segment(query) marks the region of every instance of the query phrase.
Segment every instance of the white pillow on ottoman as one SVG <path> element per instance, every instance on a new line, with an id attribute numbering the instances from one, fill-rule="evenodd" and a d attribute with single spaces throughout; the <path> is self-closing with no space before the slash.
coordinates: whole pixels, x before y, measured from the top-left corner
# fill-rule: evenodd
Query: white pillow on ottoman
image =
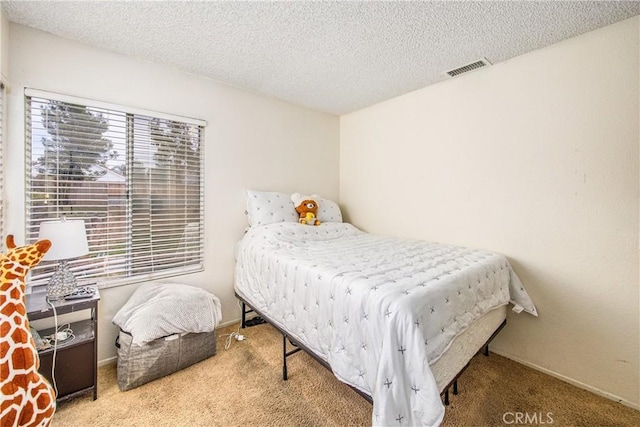
<path id="1" fill-rule="evenodd" d="M 178 333 L 196 333 L 213 332 L 221 318 L 221 305 L 217 297 L 201 288 L 182 284 L 168 283 L 146 283 L 136 289 L 124 306 L 117 312 L 112 321 L 116 325 L 122 330 L 131 334 L 133 344 L 140 345 L 162 337 Z"/>

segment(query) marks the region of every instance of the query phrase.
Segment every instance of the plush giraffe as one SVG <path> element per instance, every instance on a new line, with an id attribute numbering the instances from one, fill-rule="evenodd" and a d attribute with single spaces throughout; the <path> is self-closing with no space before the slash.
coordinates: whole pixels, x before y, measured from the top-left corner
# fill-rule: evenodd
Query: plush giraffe
<path id="1" fill-rule="evenodd" d="M 25 296 L 25 276 L 30 269 L 38 264 L 51 245 L 50 240 L 43 240 L 28 246 L 16 247 L 13 236 L 9 235 L 6 240 L 8 252 L 0 255 L 0 384 L 2 398 L 0 409 L 0 427 L 19 426 L 49 426 L 55 410 L 55 394 L 50 384 L 38 371 L 40 360 L 29 327 L 29 323 L 26 315 Z"/>

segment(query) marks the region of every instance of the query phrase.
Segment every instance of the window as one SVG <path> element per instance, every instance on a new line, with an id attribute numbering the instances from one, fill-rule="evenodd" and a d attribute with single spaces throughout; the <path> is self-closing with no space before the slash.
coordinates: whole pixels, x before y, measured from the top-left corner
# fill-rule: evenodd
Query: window
<path id="1" fill-rule="evenodd" d="M 26 172 L 26 224 L 28 242 L 36 241 L 41 221 L 63 218 L 85 220 L 90 254 L 68 262 L 77 278 L 94 278 L 101 284 L 129 283 L 157 277 L 165 277 L 203 270 L 203 121 L 125 108 L 103 103 L 27 89 L 25 93 L 27 165 Z M 45 284 L 56 266 L 56 262 L 44 262 L 32 271 L 31 281 L 33 285 Z"/>

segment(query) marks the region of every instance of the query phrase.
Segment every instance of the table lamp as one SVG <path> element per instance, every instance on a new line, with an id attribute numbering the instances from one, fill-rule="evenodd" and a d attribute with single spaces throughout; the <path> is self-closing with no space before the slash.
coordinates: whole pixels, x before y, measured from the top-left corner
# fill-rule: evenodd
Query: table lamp
<path id="1" fill-rule="evenodd" d="M 59 261 L 58 268 L 51 277 L 47 286 L 47 298 L 53 301 L 62 299 L 66 296 L 74 292 L 77 284 L 75 276 L 71 272 L 67 263 L 68 259 L 80 257 L 89 253 L 85 224 L 83 220 L 68 220 L 64 218 L 61 220 L 49 221 L 45 221 L 40 224 L 39 235 L 38 240 L 47 239 L 51 241 L 52 245 L 42 259 L 44 261 Z"/>

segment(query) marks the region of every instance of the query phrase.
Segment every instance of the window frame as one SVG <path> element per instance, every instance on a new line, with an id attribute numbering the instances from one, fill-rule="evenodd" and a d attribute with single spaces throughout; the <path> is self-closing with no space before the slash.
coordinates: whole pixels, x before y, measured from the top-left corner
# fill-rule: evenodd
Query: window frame
<path id="1" fill-rule="evenodd" d="M 5 118 L 6 86 L 2 78 L 0 76 L 0 240 L 2 240 L 0 246 L 4 247 L 4 243 L 5 233 L 4 229 L 5 225 L 5 217 L 6 213 L 5 204 L 6 197 L 5 190 L 5 171 L 4 162 L 5 140 L 4 136 L 5 134 Z"/>
<path id="2" fill-rule="evenodd" d="M 54 101 L 90 108 L 125 114 L 126 120 L 125 139 L 126 151 L 125 162 L 129 167 L 133 161 L 132 149 L 140 143 L 134 138 L 133 122 L 137 119 L 156 119 L 197 127 L 199 178 L 198 196 L 199 204 L 197 239 L 197 260 L 190 264 L 139 274 L 132 271 L 129 266 L 130 260 L 126 259 L 125 277 L 108 277 L 105 269 L 88 277 L 83 277 L 82 268 L 72 268 L 79 281 L 90 283 L 97 282 L 101 288 L 106 288 L 143 282 L 156 279 L 174 277 L 204 271 L 204 217 L 205 135 L 206 121 L 186 117 L 120 105 L 28 88 L 24 90 L 25 114 L 25 235 L 29 241 L 35 241 L 32 222 L 33 193 L 32 156 L 33 145 L 31 128 L 34 120 L 29 109 L 31 99 Z M 132 186 L 139 182 L 131 169 L 125 176 L 125 227 L 131 231 L 133 226 Z M 33 286 L 44 286 L 48 280 L 48 274 L 40 274 L 36 273 L 32 279 Z M 132 233 L 127 233 L 126 244 L 130 248 L 133 244 Z M 185 227 L 183 238 L 187 239 L 188 232 Z M 191 253 L 191 249 L 185 249 L 185 253 Z M 148 221 L 153 222 L 154 218 L 150 216 Z M 92 268 L 98 262 L 93 262 Z M 151 257 L 152 251 L 147 252 Z M 58 264 L 53 262 L 49 266 Z M 148 142 L 150 148 L 152 142 Z"/>

